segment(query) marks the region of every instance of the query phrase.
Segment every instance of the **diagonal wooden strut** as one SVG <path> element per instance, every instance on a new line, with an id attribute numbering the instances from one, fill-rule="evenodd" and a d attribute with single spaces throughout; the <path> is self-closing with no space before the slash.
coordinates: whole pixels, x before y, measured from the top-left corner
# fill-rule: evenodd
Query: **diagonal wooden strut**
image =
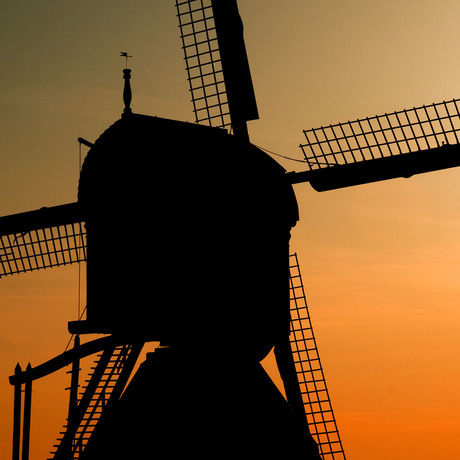
<path id="1" fill-rule="evenodd" d="M 23 438 L 22 459 L 27 460 L 28 446 L 28 432 L 30 425 L 31 390 L 33 381 L 44 377 L 72 364 L 69 410 L 67 424 L 53 454 L 53 460 L 78 460 L 83 452 L 99 422 L 114 403 L 119 400 L 142 350 L 144 342 L 133 342 L 127 343 L 122 337 L 106 336 L 81 345 L 77 338 L 73 348 L 46 362 L 33 368 L 29 365 L 24 372 L 17 364 L 14 375 L 10 376 L 10 383 L 15 387 L 14 416 L 13 460 L 20 460 L 20 439 Z M 78 399 L 80 361 L 86 356 L 101 352 L 82 394 Z M 21 394 L 25 388 L 24 408 L 22 411 Z M 21 417 L 24 421 L 21 437 Z"/>

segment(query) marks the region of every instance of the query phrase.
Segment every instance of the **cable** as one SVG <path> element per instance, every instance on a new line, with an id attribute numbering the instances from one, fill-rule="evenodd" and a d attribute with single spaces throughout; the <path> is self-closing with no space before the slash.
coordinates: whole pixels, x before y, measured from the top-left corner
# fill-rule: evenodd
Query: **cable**
<path id="1" fill-rule="evenodd" d="M 81 263 L 78 263 L 78 285 L 77 306 L 77 318 L 80 319 L 81 315 L 81 311 L 80 313 L 81 307 Z M 79 169 L 78 171 L 80 177 L 82 166 L 82 143 L 80 138 L 78 139 L 79 143 L 79 158 L 78 165 Z M 80 235 L 80 246 L 83 246 L 82 245 L 82 235 Z M 80 247 L 79 251 L 81 252 L 81 247 Z"/>
<path id="2" fill-rule="evenodd" d="M 301 160 L 293 158 L 279 154 L 275 152 L 269 150 L 263 147 L 262 147 L 255 145 L 258 148 L 264 151 L 269 154 L 277 156 L 291 161 L 303 163 L 306 163 L 306 160 Z"/>

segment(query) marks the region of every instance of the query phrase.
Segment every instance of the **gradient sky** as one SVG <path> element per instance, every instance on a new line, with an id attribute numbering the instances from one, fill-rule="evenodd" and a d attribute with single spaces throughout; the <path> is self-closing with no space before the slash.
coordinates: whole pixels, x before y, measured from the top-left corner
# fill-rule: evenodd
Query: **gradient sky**
<path id="1" fill-rule="evenodd" d="M 320 353 L 347 457 L 354 460 L 457 459 L 460 448 L 460 305 L 459 267 L 460 257 L 459 170 L 451 170 L 325 193 L 314 192 L 308 184 L 295 185 L 302 220 L 293 231 L 292 250 L 298 252 Z M 122 114 L 122 60 L 120 50 L 132 54 L 134 112 L 193 121 L 173 0 L 157 2 L 149 0 L 72 2 L 22 0 L 2 5 L 0 20 L 0 55 L 2 63 L 0 101 L 0 216 L 75 201 L 79 167 L 78 136 L 93 141 Z M 261 118 L 248 124 L 253 144 L 301 160 L 302 130 L 459 97 L 460 65 L 455 51 L 460 41 L 460 3 L 456 0 L 351 0 L 339 2 L 328 0 L 238 0 Z M 67 323 L 78 315 L 78 266 L 5 278 L 0 281 L 0 458 L 11 456 L 12 390 L 7 380 L 17 362 L 36 365 L 62 352 L 68 342 Z M 66 415 L 68 377 L 64 373 L 34 385 L 31 460 L 45 459 Z M 279 160 L 287 170 L 303 170 L 302 163 Z"/>

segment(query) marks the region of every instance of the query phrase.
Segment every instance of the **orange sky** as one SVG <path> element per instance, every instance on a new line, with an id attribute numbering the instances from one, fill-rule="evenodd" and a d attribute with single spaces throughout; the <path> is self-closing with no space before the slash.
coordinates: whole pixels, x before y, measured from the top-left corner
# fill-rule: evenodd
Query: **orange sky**
<path id="1" fill-rule="evenodd" d="M 302 220 L 293 231 L 292 249 L 298 253 L 320 353 L 347 458 L 358 460 L 457 458 L 460 445 L 459 357 L 460 353 L 459 263 L 460 259 L 459 170 L 454 170 L 318 194 L 306 184 L 295 185 Z M 134 112 L 193 121 L 173 2 L 153 2 L 145 0 L 79 3 L 33 2 L 28 0 L 5 5 L 0 19 L 2 63 L 0 103 L 0 215 L 75 201 L 78 178 L 78 136 L 94 141 L 120 114 L 123 64 L 118 52 L 128 50 L 132 55 Z M 257 145 L 300 160 L 301 130 L 458 97 L 459 66 L 454 49 L 460 38 L 460 4 L 455 0 L 314 2 L 310 1 L 239 0 L 261 120 L 249 124 L 251 140 Z M 7 278 L 0 281 L 0 458 L 11 455 L 12 391 L 7 380 L 17 362 L 38 364 L 62 352 L 68 342 L 67 321 L 77 318 L 78 267 L 70 267 Z M 45 459 L 64 419 L 67 399 L 65 374 L 37 383 L 34 390 L 32 422 L 32 460 Z M 279 160 L 289 170 L 303 170 L 302 163 Z"/>

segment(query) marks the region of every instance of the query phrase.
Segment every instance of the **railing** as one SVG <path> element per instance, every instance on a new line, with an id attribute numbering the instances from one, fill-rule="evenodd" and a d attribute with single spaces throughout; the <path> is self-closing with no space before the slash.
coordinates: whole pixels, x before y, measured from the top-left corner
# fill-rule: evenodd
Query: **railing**
<path id="1" fill-rule="evenodd" d="M 14 407 L 12 460 L 29 460 L 30 419 L 32 398 L 32 383 L 71 364 L 72 368 L 72 377 L 70 389 L 69 412 L 66 428 L 54 454 L 54 459 L 78 459 L 80 454 L 86 445 L 99 418 L 109 403 L 118 400 L 125 386 L 143 347 L 143 343 L 127 344 L 121 339 L 107 336 L 81 345 L 77 336 L 73 348 L 50 360 L 40 365 L 33 367 L 29 364 L 24 372 L 18 363 L 15 369 L 15 373 L 10 378 L 10 384 L 14 386 Z M 78 397 L 80 359 L 101 351 L 103 352 L 96 364 L 82 395 Z"/>

